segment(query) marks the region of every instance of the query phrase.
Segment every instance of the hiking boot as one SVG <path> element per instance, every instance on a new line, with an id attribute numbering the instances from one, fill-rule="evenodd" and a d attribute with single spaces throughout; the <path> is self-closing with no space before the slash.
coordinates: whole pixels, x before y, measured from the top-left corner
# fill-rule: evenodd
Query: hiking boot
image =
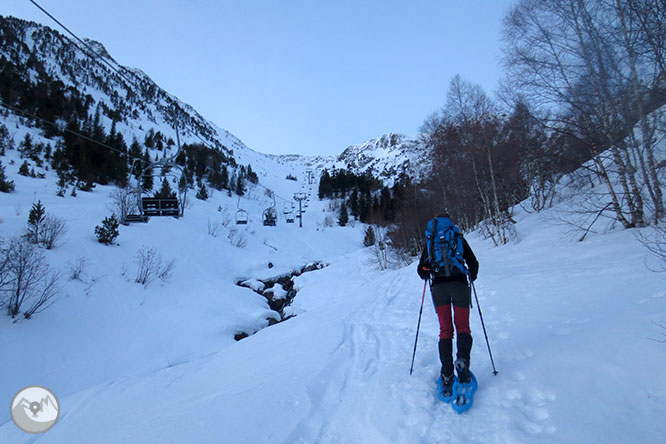
<path id="1" fill-rule="evenodd" d="M 469 368 L 469 361 L 465 359 L 457 359 L 454 364 L 456 371 L 458 375 L 459 383 L 466 384 L 471 382 L 471 376 Z"/>
<path id="2" fill-rule="evenodd" d="M 442 395 L 447 398 L 452 397 L 453 395 L 453 391 L 452 389 L 455 378 L 454 374 L 449 375 L 451 376 L 446 376 L 443 374 L 441 375 L 442 381 Z"/>

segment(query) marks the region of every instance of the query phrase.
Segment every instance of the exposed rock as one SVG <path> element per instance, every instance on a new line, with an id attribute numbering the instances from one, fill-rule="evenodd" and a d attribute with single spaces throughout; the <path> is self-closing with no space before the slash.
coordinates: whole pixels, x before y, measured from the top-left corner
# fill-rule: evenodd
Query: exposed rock
<path id="1" fill-rule="evenodd" d="M 314 262 L 306 265 L 297 270 L 270 278 L 264 279 L 242 279 L 237 281 L 238 286 L 249 288 L 266 298 L 270 309 L 278 313 L 280 318 L 267 317 L 269 327 L 270 326 L 284 321 L 294 316 L 284 314 L 284 308 L 290 305 L 298 291 L 294 287 L 293 278 L 307 272 L 318 270 L 324 268 L 326 264 L 319 262 Z M 249 333 L 243 332 L 236 334 L 234 338 L 238 341 L 256 332 Z"/>

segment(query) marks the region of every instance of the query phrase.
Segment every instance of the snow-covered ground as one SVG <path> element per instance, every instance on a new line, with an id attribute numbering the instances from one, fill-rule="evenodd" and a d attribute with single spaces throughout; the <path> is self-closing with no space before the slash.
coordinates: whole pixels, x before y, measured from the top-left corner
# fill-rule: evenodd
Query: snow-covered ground
<path id="1" fill-rule="evenodd" d="M 635 239 L 635 230 L 588 235 L 584 243 L 575 242 L 556 221 L 565 204 L 536 215 L 518 214 L 520 242 L 497 248 L 474 233 L 467 237 L 482 265 L 476 287 L 499 375 L 493 375 L 475 302 L 471 323 L 475 341 L 471 363 L 480 385 L 472 411 L 459 415 L 437 400 L 434 383 L 440 369 L 437 354 L 437 319 L 427 296 L 413 376 L 408 375 L 423 285 L 414 266 L 382 272 L 374 265 L 370 251 L 361 247 L 363 227 L 324 227 L 329 204 L 313 198 L 304 217 L 304 228 L 285 223 L 281 213 L 277 227 L 262 227 L 260 213 L 272 201 L 259 186 L 239 200 L 217 192 L 206 202 L 194 199 L 184 218 L 153 218 L 147 223 L 121 227 L 116 247 L 98 244 L 92 231 L 108 213 L 110 186 L 61 198 L 55 196 L 55 176 L 35 180 L 16 175 L 19 163 L 15 150 L 1 159 L 18 191 L 0 195 L 0 236 L 6 239 L 23 231 L 32 202 L 41 199 L 49 212 L 66 219 L 69 229 L 60 247 L 44 252 L 52 267 L 62 272 L 60 297 L 53 306 L 28 321 L 0 317 L 0 401 L 9 406 L 13 394 L 26 385 L 45 385 L 60 398 L 60 421 L 44 435 L 23 434 L 10 420 L 9 409 L 0 410 L 0 443 L 151 443 L 434 443 L 443 442 L 514 443 L 661 443 L 666 435 L 666 344 L 662 342 L 666 320 L 666 288 L 663 275 L 650 272 L 645 265 L 646 251 Z M 234 284 L 241 279 L 261 279 L 285 273 L 319 259 L 330 266 L 294 278 L 299 291 L 290 310 L 297 316 L 264 330 L 273 314 L 262 296 Z M 262 183 L 284 197 L 307 188 L 302 169 L 257 158 L 251 162 Z M 134 282 L 136 253 L 142 246 L 156 248 L 165 260 L 175 259 L 175 271 L 167 281 L 156 280 L 146 287 Z M 83 280 L 68 280 L 68 269 L 82 256 L 88 263 Z M 238 205 L 250 213 L 250 224 L 239 227 L 232 222 Z M 234 333 L 257 330 L 256 334 L 236 343 Z M 221 224 L 217 237 L 208 234 L 208 222 Z M 292 170 L 301 182 L 284 179 Z M 244 248 L 232 245 L 243 239 Z"/>

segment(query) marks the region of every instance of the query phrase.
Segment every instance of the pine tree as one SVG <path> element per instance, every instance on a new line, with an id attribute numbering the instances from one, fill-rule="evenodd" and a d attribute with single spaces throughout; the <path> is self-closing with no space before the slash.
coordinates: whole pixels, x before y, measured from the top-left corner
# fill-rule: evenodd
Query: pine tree
<path id="1" fill-rule="evenodd" d="M 44 226 L 45 218 L 46 218 L 45 207 L 41 203 L 41 199 L 37 203 L 33 204 L 29 214 L 25 236 L 28 241 L 32 243 L 39 243 Z"/>
<path id="2" fill-rule="evenodd" d="M 7 128 L 4 124 L 0 124 L 0 156 L 5 156 L 7 148 L 12 149 L 12 145 L 13 141 L 9 136 L 9 132 Z M 1 63 L 0 62 L 0 66 L 6 66 Z"/>
<path id="3" fill-rule="evenodd" d="M 142 172 L 142 183 L 141 185 L 143 190 L 147 192 L 152 191 L 154 184 L 153 172 L 151 168 L 147 168 L 146 170 Z M 150 164 L 150 158 L 148 150 L 146 148 L 144 155 L 144 160 L 146 165 Z"/>
<path id="4" fill-rule="evenodd" d="M 370 193 L 371 192 L 367 191 L 361 195 L 359 202 L 359 218 L 361 222 L 366 222 L 369 216 L 370 211 L 371 199 Z"/>
<path id="5" fill-rule="evenodd" d="M 32 157 L 33 151 L 33 146 L 32 139 L 28 133 L 26 133 L 24 138 L 23 140 L 19 145 L 19 150 L 21 153 L 21 157 Z"/>
<path id="6" fill-rule="evenodd" d="M 119 222 L 116 218 L 114 213 L 110 217 L 106 217 L 102 222 L 101 227 L 100 225 L 96 226 L 94 230 L 99 242 L 108 245 L 112 243 L 119 235 L 118 226 L 119 228 Z"/>
<path id="7" fill-rule="evenodd" d="M 143 164 L 138 159 L 142 158 L 142 152 L 140 146 L 138 142 L 135 137 L 132 143 L 129 150 L 129 161 L 134 165 L 134 169 L 131 172 L 134 176 L 137 182 L 141 176 Z M 132 163 L 135 161 L 136 159 L 136 163 Z"/>
<path id="8" fill-rule="evenodd" d="M 258 178 L 257 174 L 253 171 L 251 166 L 252 165 L 248 164 L 247 171 L 247 177 L 249 181 L 255 184 L 259 183 L 258 182 Z"/>
<path id="9" fill-rule="evenodd" d="M 187 191 L 188 187 L 188 183 L 189 183 L 186 175 L 184 173 L 180 178 L 178 184 L 178 190 L 180 193 L 184 193 Z"/>
<path id="10" fill-rule="evenodd" d="M 148 148 L 153 148 L 154 146 L 154 129 L 151 128 L 145 138 L 144 145 Z"/>
<path id="11" fill-rule="evenodd" d="M 374 231 L 372 227 L 368 226 L 365 232 L 364 240 L 363 241 L 363 245 L 366 247 L 372 246 L 374 245 L 376 240 Z"/>
<path id="12" fill-rule="evenodd" d="M 349 202 L 350 206 L 350 211 L 351 215 L 355 217 L 356 220 L 358 220 L 359 212 L 359 208 L 358 189 L 354 188 L 351 194 Z"/>
<path id="13" fill-rule="evenodd" d="M 21 175 L 28 177 L 30 176 L 30 167 L 27 161 L 24 161 L 19 168 L 18 173 Z"/>
<path id="14" fill-rule="evenodd" d="M 226 166 L 224 166 L 221 171 L 221 179 L 220 179 L 223 188 L 230 188 L 228 182 L 229 184 L 229 175 L 228 170 Z"/>
<path id="15" fill-rule="evenodd" d="M 240 195 L 238 196 L 243 196 L 245 191 L 244 186 L 244 182 L 243 178 L 241 174 L 239 174 L 236 181 L 235 188 L 236 194 Z"/>
<path id="16" fill-rule="evenodd" d="M 15 189 L 15 185 L 13 181 L 8 181 L 5 172 L 5 167 L 3 166 L 1 160 L 0 163 L 0 192 L 4 192 L 7 193 L 12 191 Z"/>
<path id="17" fill-rule="evenodd" d="M 203 183 L 202 184 L 201 182 L 200 187 L 196 195 L 196 198 L 206 201 L 209 197 L 208 191 Z"/>
<path id="18" fill-rule="evenodd" d="M 166 178 L 163 178 L 160 190 L 154 195 L 154 197 L 159 198 L 174 198 L 176 197 L 176 193 L 172 190 Z"/>
<path id="19" fill-rule="evenodd" d="M 338 219 L 338 223 L 339 225 L 345 227 L 349 220 L 346 204 L 343 201 L 342 203 Z"/>
<path id="20" fill-rule="evenodd" d="M 65 193 L 66 193 L 67 183 L 64 175 L 63 175 L 59 172 L 58 171 L 58 176 L 59 178 L 57 182 L 58 191 L 57 191 L 56 195 L 60 197 L 64 197 Z"/>

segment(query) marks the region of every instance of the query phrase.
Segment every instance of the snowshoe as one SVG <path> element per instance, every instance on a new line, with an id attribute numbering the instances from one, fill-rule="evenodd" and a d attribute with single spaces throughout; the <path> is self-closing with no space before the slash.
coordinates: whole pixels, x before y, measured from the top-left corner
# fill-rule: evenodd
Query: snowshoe
<path id="1" fill-rule="evenodd" d="M 457 377 L 454 382 L 452 389 L 453 389 L 453 394 L 451 403 L 453 408 L 457 413 L 461 413 L 472 407 L 474 393 L 478 387 L 478 384 L 474 375 L 469 369 L 469 361 L 465 359 L 457 359 L 454 364 L 457 373 Z"/>
<path id="2" fill-rule="evenodd" d="M 468 410 L 472 407 L 474 395 L 478 387 L 478 384 L 475 376 L 471 371 L 467 370 L 469 382 L 465 383 L 461 382 L 457 377 L 452 387 L 453 395 L 451 401 L 452 408 L 458 413 L 462 413 Z"/>
<path id="3" fill-rule="evenodd" d="M 453 386 L 456 376 L 452 375 L 448 378 L 442 375 L 437 379 L 437 391 L 438 397 L 442 402 L 447 403 L 451 402 L 453 398 Z"/>

